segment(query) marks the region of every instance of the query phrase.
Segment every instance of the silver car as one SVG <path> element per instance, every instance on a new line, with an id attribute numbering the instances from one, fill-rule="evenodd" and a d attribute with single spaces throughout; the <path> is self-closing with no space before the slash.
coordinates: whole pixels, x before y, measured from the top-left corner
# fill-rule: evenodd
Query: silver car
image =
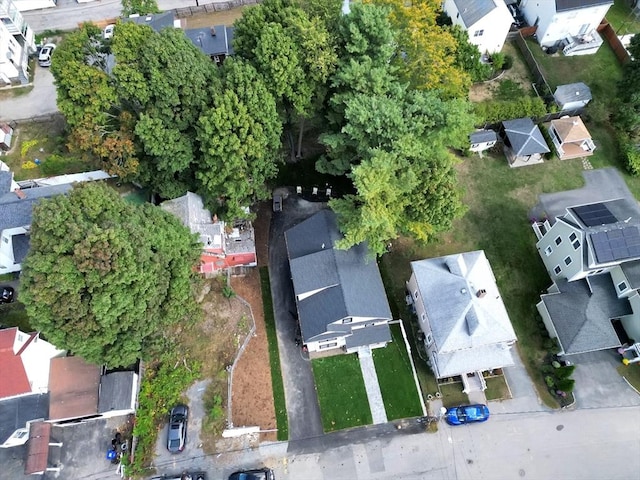
<path id="1" fill-rule="evenodd" d="M 50 43 L 44 45 L 41 49 L 39 53 L 38 60 L 40 67 L 49 67 L 51 64 L 52 55 L 57 45 Z"/>
<path id="2" fill-rule="evenodd" d="M 176 405 L 171 411 L 168 429 L 167 444 L 167 449 L 172 453 L 179 453 L 183 451 L 186 445 L 186 441 L 188 418 L 188 407 L 184 405 Z"/>

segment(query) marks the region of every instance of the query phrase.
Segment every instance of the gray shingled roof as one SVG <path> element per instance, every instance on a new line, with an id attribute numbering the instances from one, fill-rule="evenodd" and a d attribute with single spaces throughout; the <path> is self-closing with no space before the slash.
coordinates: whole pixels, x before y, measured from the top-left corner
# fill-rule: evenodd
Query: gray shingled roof
<path id="1" fill-rule="evenodd" d="M 504 129 L 512 148 L 516 156 L 525 156 L 542 153 L 546 153 L 550 152 L 546 142 L 538 126 L 534 124 L 530 118 L 521 118 L 519 119 L 503 121 Z"/>
<path id="2" fill-rule="evenodd" d="M 635 261 L 626 262 L 619 264 L 629 284 L 629 287 L 633 289 L 640 289 L 640 260 Z"/>
<path id="3" fill-rule="evenodd" d="M 579 9 L 587 7 L 602 5 L 613 4 L 613 0 L 556 0 L 556 12 L 571 10 Z"/>
<path id="4" fill-rule="evenodd" d="M 21 199 L 13 192 L 7 193 L 0 195 L 0 232 L 5 229 L 26 226 L 31 224 L 32 212 L 32 208 L 40 199 L 54 196 L 68 192 L 73 187 L 67 183 L 63 185 L 58 185 L 32 188 L 21 190 L 25 194 L 25 198 Z"/>
<path id="5" fill-rule="evenodd" d="M 296 296 L 319 289 L 318 292 L 303 299 L 298 302 L 298 310 L 302 336 L 305 342 L 328 331 L 335 331 L 344 336 L 345 329 L 340 326 L 329 325 L 346 317 L 367 317 L 385 319 L 392 318 L 377 263 L 367 257 L 367 247 L 361 244 L 346 251 L 333 249 L 333 243 L 341 237 L 336 222 L 335 214 L 329 210 L 323 210 L 285 232 L 285 236 L 294 288 Z"/>
<path id="6" fill-rule="evenodd" d="M 573 354 L 619 347 L 621 343 L 611 323 L 611 319 L 630 314 L 632 310 L 627 299 L 618 299 L 611 277 L 608 273 L 589 277 L 590 289 L 586 279 L 569 282 L 561 280 L 556 283 L 561 293 L 546 294 L 541 296 L 556 330 L 560 344 L 566 354 Z"/>
<path id="7" fill-rule="evenodd" d="M 17 235 L 12 235 L 12 244 L 14 259 L 15 263 L 22 263 L 28 252 L 30 243 L 28 235 L 24 234 Z"/>
<path id="8" fill-rule="evenodd" d="M 221 25 L 217 25 L 209 28 L 202 28 L 188 29 L 184 30 L 185 35 L 191 40 L 194 45 L 207 55 L 233 55 L 233 49 L 232 42 L 234 34 L 234 28 Z M 212 35 L 212 28 L 214 29 L 216 35 Z"/>
<path id="9" fill-rule="evenodd" d="M 11 184 L 13 177 L 12 173 L 9 171 L 0 171 L 0 195 L 4 195 L 4 194 L 9 192 L 10 190 Z"/>
<path id="10" fill-rule="evenodd" d="M 462 20 L 467 28 L 472 26 L 496 8 L 494 0 L 454 0 L 454 2 Z"/>
<path id="11" fill-rule="evenodd" d="M 98 404 L 98 413 L 105 413 L 110 411 L 129 410 L 133 408 L 132 400 L 135 386 L 134 383 L 135 373 L 131 371 L 125 371 L 121 372 L 113 372 L 102 376 L 100 380 L 100 386 Z"/>
<path id="12" fill-rule="evenodd" d="M 352 330 L 352 334 L 346 337 L 346 349 L 358 348 L 357 347 L 391 342 L 391 332 L 388 324 L 381 325 L 376 325 Z"/>
<path id="13" fill-rule="evenodd" d="M 13 432 L 20 428 L 25 428 L 27 421 L 39 419 L 49 419 L 49 393 L 41 394 L 26 395 L 0 401 L 0 444 L 4 443 Z"/>
<path id="14" fill-rule="evenodd" d="M 470 134 L 470 143 L 473 144 L 485 143 L 495 141 L 497 140 L 497 135 L 495 131 L 491 130 L 480 130 Z"/>
<path id="15" fill-rule="evenodd" d="M 576 101 L 588 101 L 592 100 L 592 95 L 588 86 L 582 82 L 576 82 L 578 83 L 567 84 L 558 86 L 554 94 L 555 101 L 560 105 Z"/>
<path id="16" fill-rule="evenodd" d="M 165 28 L 174 28 L 174 21 L 175 17 L 173 12 L 164 12 L 164 13 L 145 15 L 141 15 L 138 17 L 131 17 L 123 18 L 122 21 L 126 23 L 135 23 L 141 25 L 147 25 L 157 32 L 159 32 Z"/>

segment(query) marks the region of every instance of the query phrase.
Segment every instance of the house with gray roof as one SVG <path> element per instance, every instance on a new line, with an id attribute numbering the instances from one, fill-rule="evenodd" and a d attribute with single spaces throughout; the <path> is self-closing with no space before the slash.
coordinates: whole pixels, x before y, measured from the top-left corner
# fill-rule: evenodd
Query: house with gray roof
<path id="1" fill-rule="evenodd" d="M 484 251 L 480 250 L 411 262 L 412 275 L 407 283 L 408 295 L 424 335 L 424 344 L 432 371 L 437 379 L 461 376 L 465 392 L 486 390 L 483 372 L 514 365 L 511 350 L 517 339 L 490 265 Z"/>
<path id="2" fill-rule="evenodd" d="M 536 306 L 551 337 L 558 339 L 562 354 L 567 355 L 618 347 L 640 338 L 640 207 L 614 168 L 584 172 L 586 185 L 580 189 L 541 196 L 535 215 L 546 212 L 544 218 L 534 218 L 532 226 L 537 238 L 536 247 L 553 283 Z"/>
<path id="3" fill-rule="evenodd" d="M 444 0 L 443 11 L 451 18 L 453 24 L 459 26 L 468 33 L 468 41 L 477 46 L 480 52 L 490 54 L 500 52 L 504 45 L 508 33 L 514 20 L 506 5 L 504 0 Z"/>
<path id="4" fill-rule="evenodd" d="M 285 238 L 298 315 L 302 341 L 311 355 L 349 353 L 357 351 L 358 347 L 368 346 L 372 348 L 383 347 L 392 340 L 388 323 L 392 320 L 392 316 L 376 261 L 368 256 L 368 247 L 363 243 L 346 250 L 335 249 L 335 243 L 343 237 L 337 226 L 335 214 L 329 210 L 323 210 L 285 232 Z"/>
<path id="5" fill-rule="evenodd" d="M 185 29 L 184 33 L 192 42 L 197 47 L 214 62 L 218 65 L 221 65 L 226 57 L 234 55 L 232 42 L 234 35 L 234 27 L 230 27 L 223 25 L 217 25 L 206 28 Z"/>
<path id="6" fill-rule="evenodd" d="M 518 167 L 540 163 L 544 163 L 544 154 L 549 153 L 550 150 L 538 126 L 529 118 L 521 118 L 519 119 L 502 121 L 502 134 L 504 145 L 504 151 L 510 167 Z"/>
<path id="7" fill-rule="evenodd" d="M 496 144 L 498 139 L 495 131 L 490 129 L 481 129 L 474 132 L 472 132 L 469 137 L 470 145 L 469 151 L 476 152 L 482 157 L 482 152 L 492 147 Z"/>

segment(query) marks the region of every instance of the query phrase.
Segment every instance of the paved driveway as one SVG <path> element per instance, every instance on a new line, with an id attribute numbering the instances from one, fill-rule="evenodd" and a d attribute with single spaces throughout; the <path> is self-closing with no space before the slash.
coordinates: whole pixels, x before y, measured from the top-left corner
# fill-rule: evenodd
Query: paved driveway
<path id="1" fill-rule="evenodd" d="M 54 114 L 58 112 L 56 101 L 56 90 L 53 76 L 48 68 L 44 68 L 36 65 L 33 85 L 33 89 L 27 94 L 17 95 L 7 99 L 0 101 L 0 121 L 18 121 L 49 114 Z"/>
<path id="2" fill-rule="evenodd" d="M 294 440 L 324 435 L 310 362 L 304 358 L 300 348 L 295 345 L 296 323 L 294 316 L 296 310 L 284 236 L 285 231 L 309 217 L 327 205 L 323 203 L 313 203 L 305 201 L 294 194 L 283 200 L 283 211 L 273 213 L 271 222 L 269 248 L 269 270 L 276 326 L 284 385 L 289 426 L 289 439 Z"/>

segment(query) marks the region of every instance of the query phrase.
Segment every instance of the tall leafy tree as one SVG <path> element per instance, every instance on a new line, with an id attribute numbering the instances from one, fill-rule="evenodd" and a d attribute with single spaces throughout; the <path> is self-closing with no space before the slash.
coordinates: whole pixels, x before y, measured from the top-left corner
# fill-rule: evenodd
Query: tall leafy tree
<path id="1" fill-rule="evenodd" d="M 34 209 L 31 230 L 31 247 L 23 268 L 21 297 L 33 326 L 44 333 L 50 341 L 58 347 L 68 349 L 91 362 L 104 363 L 112 367 L 130 365 L 140 358 L 148 358 L 166 327 L 190 319 L 199 312 L 192 292 L 193 268 L 197 262 L 201 248 L 196 239 L 178 220 L 160 209 L 149 204 L 135 206 L 125 201 L 112 189 L 102 183 L 86 183 L 74 187 L 69 194 L 41 201 Z"/>
<path id="2" fill-rule="evenodd" d="M 449 98 L 454 97 L 467 98 L 470 85 L 470 76 L 456 64 L 456 55 L 457 43 L 449 28 L 438 25 L 437 21 L 443 3 L 439 0 L 413 0 L 409 2 L 402 0 L 365 0 L 365 1 L 390 8 L 390 21 L 398 33 L 395 62 L 403 79 L 407 81 L 415 88 L 429 90 L 436 89 Z"/>
<path id="3" fill-rule="evenodd" d="M 213 104 L 199 119 L 198 138 L 202 155 L 196 175 L 200 190 L 209 198 L 216 199 L 218 207 L 222 207 L 231 218 L 243 216 L 243 208 L 257 200 L 266 198 L 268 194 L 265 183 L 276 175 L 282 125 L 276 109 L 276 103 L 261 77 L 249 63 L 229 58 L 223 64 L 220 82 L 216 82 L 211 90 Z"/>
<path id="4" fill-rule="evenodd" d="M 160 13 L 156 0 L 121 0 L 122 8 L 121 16 L 128 17 L 133 14 L 145 15 L 149 14 Z"/>

